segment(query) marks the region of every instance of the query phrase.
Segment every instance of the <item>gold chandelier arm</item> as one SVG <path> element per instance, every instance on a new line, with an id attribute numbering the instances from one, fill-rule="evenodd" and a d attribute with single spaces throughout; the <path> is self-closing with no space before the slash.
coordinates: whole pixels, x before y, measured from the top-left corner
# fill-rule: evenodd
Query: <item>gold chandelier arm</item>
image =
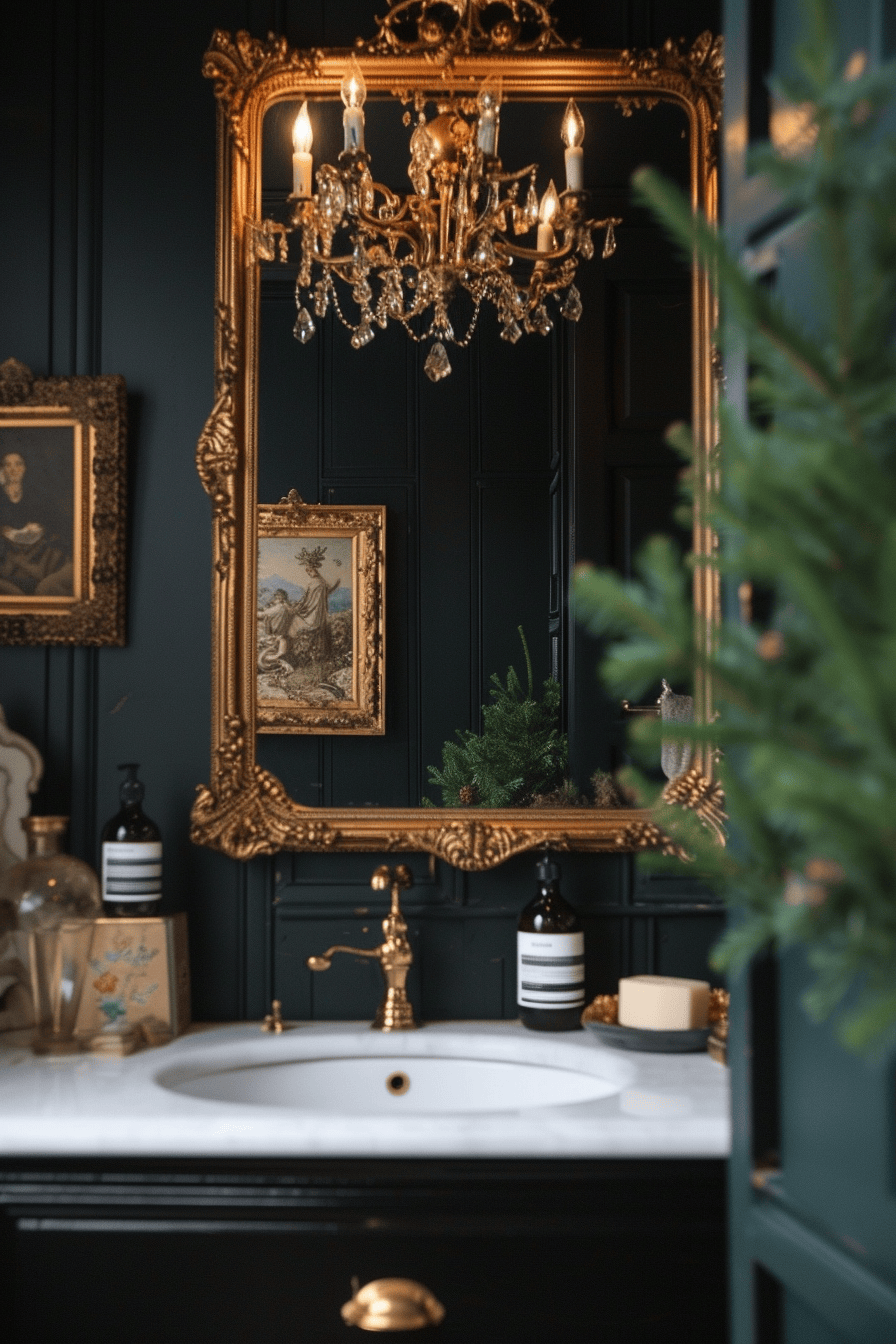
<path id="1" fill-rule="evenodd" d="M 538 165 L 533 163 L 517 171 L 510 173 L 506 173 L 502 171 L 491 172 L 487 175 L 486 180 L 490 185 L 493 183 L 498 184 L 507 183 L 520 180 L 528 176 L 537 171 Z"/>
<path id="2" fill-rule="evenodd" d="M 373 181 L 371 183 L 374 194 L 379 193 L 387 204 L 400 205 L 400 210 L 394 215 L 390 215 L 386 221 L 374 216 L 367 217 L 376 221 L 378 227 L 385 223 L 390 223 L 402 219 L 408 210 L 408 200 L 404 200 L 383 184 Z M 359 214 L 366 214 L 359 203 Z"/>
<path id="3" fill-rule="evenodd" d="M 621 217 L 610 217 L 603 219 L 588 220 L 583 227 L 593 230 L 610 227 L 617 227 L 621 225 L 623 221 Z"/>
<path id="4" fill-rule="evenodd" d="M 566 242 L 560 247 L 550 252 L 538 251 L 537 249 L 525 248 L 509 242 L 504 238 L 496 238 L 494 245 L 499 252 L 526 260 L 544 263 L 557 261 L 566 258 L 574 251 L 574 242 Z"/>
<path id="5" fill-rule="evenodd" d="M 371 233 L 406 241 L 410 246 L 415 259 L 420 255 L 425 237 L 429 234 L 429 230 L 424 230 L 416 220 L 379 220 L 359 206 L 356 218 L 369 229 Z"/>

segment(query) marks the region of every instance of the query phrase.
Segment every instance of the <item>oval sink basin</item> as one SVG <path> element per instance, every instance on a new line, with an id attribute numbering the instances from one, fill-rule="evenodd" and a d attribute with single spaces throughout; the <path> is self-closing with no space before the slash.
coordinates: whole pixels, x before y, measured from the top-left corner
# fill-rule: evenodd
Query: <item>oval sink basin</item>
<path id="1" fill-rule="evenodd" d="M 196 1074 L 158 1079 L 162 1085 L 182 1094 L 205 1100 L 353 1115 L 424 1115 L 513 1111 L 529 1108 L 562 1106 L 597 1100 L 620 1091 L 625 1081 L 568 1068 L 510 1060 L 403 1054 L 281 1060 L 221 1068 Z"/>

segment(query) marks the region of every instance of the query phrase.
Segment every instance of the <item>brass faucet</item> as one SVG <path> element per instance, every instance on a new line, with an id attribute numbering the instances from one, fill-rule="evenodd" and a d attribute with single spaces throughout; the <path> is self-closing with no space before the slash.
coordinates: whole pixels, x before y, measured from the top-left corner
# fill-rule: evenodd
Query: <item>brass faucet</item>
<path id="1" fill-rule="evenodd" d="M 392 869 L 384 865 L 376 869 L 371 878 L 371 887 L 375 890 L 384 890 L 391 887 L 391 908 L 382 925 L 386 940 L 375 949 L 363 949 L 340 945 L 331 946 L 322 956 L 309 956 L 306 963 L 312 971 L 324 971 L 330 968 L 332 956 L 338 952 L 379 959 L 385 982 L 385 991 L 371 1028 L 382 1031 L 410 1030 L 417 1027 L 412 1006 L 407 997 L 405 986 L 408 972 L 413 960 L 412 950 L 407 936 L 407 925 L 400 907 L 399 892 L 412 886 L 412 874 L 404 864 Z"/>

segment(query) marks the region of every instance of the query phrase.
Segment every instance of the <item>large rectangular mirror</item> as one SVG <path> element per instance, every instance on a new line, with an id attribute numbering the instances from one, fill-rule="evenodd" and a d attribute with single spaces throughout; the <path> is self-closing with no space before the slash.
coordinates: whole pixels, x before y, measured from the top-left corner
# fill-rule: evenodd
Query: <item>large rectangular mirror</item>
<path id="1" fill-rule="evenodd" d="M 710 345 L 714 308 L 704 275 L 682 263 L 657 227 L 628 197 L 628 179 L 639 164 L 653 163 L 689 190 L 694 206 L 716 217 L 715 143 L 720 97 L 720 48 L 708 36 L 687 53 L 673 44 L 645 53 L 456 54 L 449 73 L 416 55 L 359 53 L 358 63 L 367 87 L 366 133 L 373 177 L 397 193 L 406 192 L 410 136 L 397 90 L 475 95 L 488 77 L 501 76 L 500 157 L 507 173 L 537 161 L 539 193 L 565 173 L 560 125 L 569 98 L 582 110 L 588 217 L 621 218 L 614 255 L 601 259 L 602 231 L 595 231 L 595 258 L 577 266 L 582 315 L 574 325 L 553 309 L 553 331 L 504 341 L 493 311 L 483 311 L 470 345 L 448 348 L 452 374 L 433 385 L 422 371 L 427 351 L 394 323 L 357 350 L 332 310 L 306 344 L 292 339 L 299 248 L 294 236 L 286 262 L 276 259 L 280 235 L 263 221 L 288 222 L 295 116 L 306 101 L 314 136 L 314 165 L 336 162 L 343 141 L 340 86 L 350 52 L 296 53 L 275 38 L 262 43 L 218 33 L 205 60 L 219 105 L 218 274 L 215 405 L 199 444 L 198 469 L 214 503 L 213 772 L 193 811 L 193 839 L 241 859 L 282 849 L 428 851 L 468 870 L 487 868 L 526 848 L 621 850 L 637 847 L 646 818 L 633 808 L 445 808 L 427 773 L 457 729 L 478 728 L 492 673 L 526 672 L 517 627 L 524 629 L 537 687 L 551 674 L 562 687 L 562 726 L 570 735 L 570 775 L 583 788 L 594 770 L 612 767 L 617 711 L 602 698 L 594 676 L 597 649 L 570 617 L 567 579 L 580 559 L 627 568 L 640 538 L 671 521 L 679 462 L 663 444 L 663 429 L 672 420 L 692 418 L 701 449 L 697 469 L 707 477 L 715 409 Z M 386 506 L 386 539 L 381 569 L 386 633 L 376 656 L 384 673 L 383 731 L 360 732 L 318 731 L 307 715 L 279 724 L 256 712 L 260 685 L 267 704 L 298 694 L 288 668 L 268 674 L 276 649 L 259 658 L 259 613 L 285 583 L 290 599 L 302 597 L 301 576 L 272 572 L 269 543 L 259 565 L 258 506 L 284 502 L 289 496 L 346 510 Z M 696 622 L 712 620 L 711 584 L 695 589 Z M 350 695 L 343 677 L 320 677 L 319 697 Z M 692 546 L 704 555 L 712 541 L 698 516 Z"/>

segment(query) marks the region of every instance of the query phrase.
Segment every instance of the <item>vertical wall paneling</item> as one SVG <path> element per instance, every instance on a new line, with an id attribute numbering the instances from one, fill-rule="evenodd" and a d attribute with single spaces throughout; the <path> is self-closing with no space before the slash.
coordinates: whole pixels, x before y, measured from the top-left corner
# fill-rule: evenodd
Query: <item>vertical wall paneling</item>
<path id="1" fill-rule="evenodd" d="M 346 44 L 374 27 L 371 0 L 251 0 L 160 1 L 151 12 L 96 0 L 36 0 L 5 15 L 0 86 L 0 358 L 20 357 L 39 374 L 122 373 L 128 386 L 128 645 L 121 649 L 0 649 L 0 699 L 12 727 L 32 738 L 46 757 L 47 773 L 35 810 L 70 812 L 72 851 L 95 862 L 98 825 L 117 808 L 118 761 L 142 761 L 147 808 L 165 834 L 165 908 L 188 910 L 195 1016 L 209 1020 L 262 1015 L 274 994 L 302 1015 L 367 1014 L 378 985 L 350 961 L 311 984 L 301 956 L 341 937 L 376 940 L 383 909 L 369 888 L 370 871 L 386 856 L 281 855 L 240 866 L 188 843 L 188 817 L 196 785 L 209 777 L 210 509 L 194 470 L 195 443 L 212 403 L 216 106 L 200 64 L 213 28 L 283 31 L 300 46 Z M 598 651 L 565 600 L 566 576 L 576 561 L 615 562 L 615 480 L 639 480 L 630 511 L 635 527 L 669 486 L 648 480 L 669 405 L 649 424 L 621 424 L 615 390 L 620 384 L 619 288 L 646 277 L 639 237 L 658 258 L 663 247 L 628 200 L 628 173 L 652 144 L 680 177 L 681 128 L 660 109 L 626 119 L 607 105 L 590 109 L 594 211 L 626 215 L 617 258 L 584 268 L 584 321 L 508 346 L 488 313 L 470 350 L 451 351 L 452 379 L 435 387 L 421 373 L 426 350 L 390 332 L 356 353 L 342 327 L 325 321 L 307 348 L 292 340 L 294 272 L 266 266 L 262 280 L 261 495 L 274 501 L 295 486 L 307 499 L 385 503 L 388 508 L 388 735 L 383 739 L 266 738 L 258 754 L 301 802 L 417 801 L 454 730 L 477 724 L 492 672 L 524 671 L 516 626 L 524 624 L 539 682 L 553 667 L 564 683 L 576 778 L 618 762 L 618 729 L 594 674 Z M 418 961 L 416 992 L 427 1016 L 514 1016 L 513 935 L 518 911 L 531 895 L 535 859 L 525 855 L 488 874 L 469 875 L 408 855 L 416 876 L 409 906 Z M 703 963 L 712 938 L 701 897 L 688 913 L 653 914 L 662 893 L 636 893 L 629 859 L 566 856 L 563 884 L 586 916 L 590 992 L 611 988 L 621 970 Z M 619 0 L 602 7 L 557 0 L 560 30 L 592 47 L 644 45 L 718 26 L 714 2 Z M 377 160 L 404 180 L 407 133 L 385 105 L 369 123 Z M 534 156 L 562 171 L 561 147 L 546 115 Z M 507 156 L 523 163 L 530 129 L 508 116 Z M 630 314 L 628 330 L 640 339 L 651 321 Z M 265 208 L 282 189 L 277 161 Z M 645 391 L 630 367 L 629 403 Z M 338 108 L 321 135 L 338 139 Z M 513 511 L 523 523 L 523 536 L 508 527 Z"/>

